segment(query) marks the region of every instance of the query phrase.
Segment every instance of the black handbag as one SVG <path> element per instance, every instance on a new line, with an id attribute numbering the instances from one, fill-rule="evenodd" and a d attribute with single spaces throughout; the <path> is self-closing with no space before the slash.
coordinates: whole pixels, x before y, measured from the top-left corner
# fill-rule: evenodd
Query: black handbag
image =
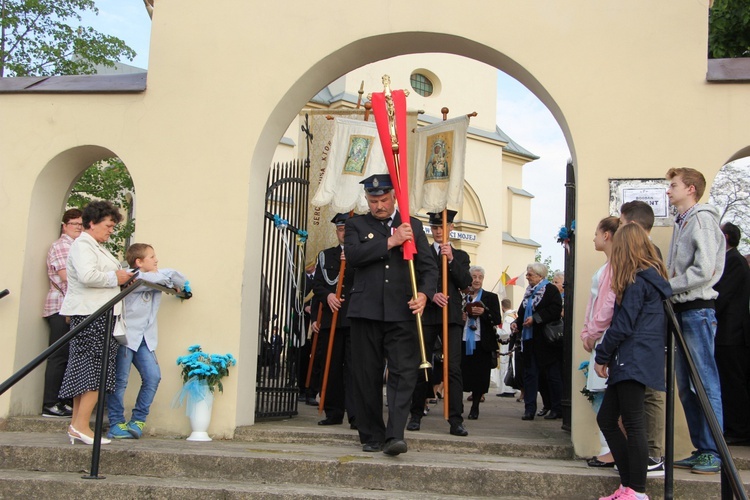
<path id="1" fill-rule="evenodd" d="M 515 372 L 513 364 L 513 360 L 512 356 L 509 356 L 509 360 L 505 377 L 503 381 L 504 385 L 515 388 L 514 381 L 514 376 L 515 378 L 514 372 Z"/>
<path id="2" fill-rule="evenodd" d="M 555 343 L 563 339 L 564 322 L 560 319 L 545 324 L 544 329 L 544 334 L 545 340 L 549 343 Z"/>

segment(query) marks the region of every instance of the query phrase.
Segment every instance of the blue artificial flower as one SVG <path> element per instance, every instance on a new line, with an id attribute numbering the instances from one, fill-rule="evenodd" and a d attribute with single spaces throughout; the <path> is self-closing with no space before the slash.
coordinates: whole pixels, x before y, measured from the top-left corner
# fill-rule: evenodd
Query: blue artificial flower
<path id="1" fill-rule="evenodd" d="M 207 384 L 212 393 L 217 385 L 221 392 L 223 388 L 220 379 L 229 374 L 228 367 L 236 364 L 236 360 L 229 352 L 225 355 L 219 354 L 212 354 L 203 352 L 199 343 L 188 347 L 189 355 L 177 356 L 177 365 L 182 367 L 182 375 L 185 388 L 192 384 L 198 383 Z"/>
<path id="2" fill-rule="evenodd" d="M 588 368 L 590 363 L 587 359 L 586 361 L 581 362 L 578 368 L 578 370 L 584 370 Z"/>

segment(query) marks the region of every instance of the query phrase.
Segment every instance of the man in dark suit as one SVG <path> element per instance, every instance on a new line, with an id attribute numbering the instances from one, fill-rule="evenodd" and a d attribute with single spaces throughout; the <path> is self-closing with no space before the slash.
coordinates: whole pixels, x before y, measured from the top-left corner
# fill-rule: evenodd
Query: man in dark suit
<path id="1" fill-rule="evenodd" d="M 453 228 L 453 222 L 457 212 L 452 210 L 447 210 L 447 223 L 448 234 L 443 234 L 443 213 L 428 213 L 430 225 L 434 241 L 431 254 L 435 260 L 438 270 L 438 291 L 425 308 L 423 318 L 425 346 L 433 347 L 439 335 L 442 339 L 443 325 L 443 308 L 448 307 L 448 351 L 449 355 L 448 380 L 448 399 L 443 403 L 449 405 L 449 416 L 450 434 L 467 437 L 468 433 L 463 426 L 462 409 L 463 390 L 461 368 L 461 344 L 463 320 L 462 315 L 462 298 L 461 291 L 469 287 L 473 281 L 469 272 L 470 258 L 466 252 L 453 248 L 449 241 L 449 235 Z M 430 382 L 424 379 L 424 370 L 419 370 L 419 381 L 413 395 L 411 409 L 411 417 L 406 430 L 416 431 L 420 429 Z M 448 263 L 447 284 L 447 295 L 442 292 L 442 255 L 446 255 Z"/>
<path id="2" fill-rule="evenodd" d="M 721 228 L 726 240 L 727 247 L 724 271 L 714 288 L 720 294 L 715 302 L 717 323 L 717 331 L 715 339 L 715 356 L 721 385 L 724 420 L 724 432 L 727 442 L 731 444 L 750 441 L 750 312 L 748 308 L 750 300 L 750 268 L 746 260 L 737 249 L 741 236 L 740 228 L 731 223 L 724 223 Z"/>
<path id="3" fill-rule="evenodd" d="M 346 316 L 348 309 L 348 297 L 353 281 L 354 270 L 345 268 L 340 299 L 336 297 L 341 262 L 345 261 L 343 247 L 346 221 L 350 216 L 345 213 L 339 213 L 330 221 L 335 224 L 336 232 L 339 244 L 319 253 L 313 286 L 314 295 L 313 310 L 317 314 L 318 304 L 322 304 L 322 313 L 315 356 L 325 366 L 334 310 L 338 311 L 326 390 L 324 409 L 327 417 L 317 423 L 320 425 L 337 425 L 342 423 L 345 410 L 352 428 L 356 428 L 352 378 L 351 373 L 351 353 L 350 322 Z"/>
<path id="4" fill-rule="evenodd" d="M 421 223 L 415 217 L 403 222 L 396 206 L 390 175 L 373 175 L 363 181 L 369 210 L 364 216 L 350 218 L 346 223 L 345 236 L 345 251 L 347 264 L 355 270 L 354 283 L 350 292 L 348 317 L 351 321 L 352 362 L 355 385 L 355 403 L 358 428 L 363 451 L 375 452 L 381 450 L 389 456 L 407 452 L 404 431 L 416 382 L 420 356 L 415 315 L 423 312 L 427 302 L 436 293 L 437 279 L 437 267 Z M 415 278 L 418 290 L 417 296 L 413 297 L 409 264 L 403 259 L 402 246 L 408 240 L 414 241 L 418 252 L 414 257 Z M 382 417 L 382 385 L 386 359 L 388 364 L 387 392 L 388 410 L 387 428 Z"/>
<path id="5" fill-rule="evenodd" d="M 314 275 L 316 268 L 316 262 L 311 262 L 305 268 L 305 274 L 303 290 L 304 303 L 303 304 L 303 321 L 301 326 L 298 321 L 292 321 L 295 328 L 294 337 L 294 341 L 290 347 L 291 359 L 295 359 L 296 354 L 294 351 L 299 350 L 299 361 L 297 369 L 297 383 L 299 390 L 298 401 L 304 401 L 306 405 L 313 406 L 319 406 L 316 397 L 319 391 L 319 383 L 320 373 L 314 369 L 312 375 L 310 385 L 306 386 L 307 375 L 311 356 L 311 340 L 307 338 L 307 334 L 311 320 L 311 311 L 314 279 Z"/>

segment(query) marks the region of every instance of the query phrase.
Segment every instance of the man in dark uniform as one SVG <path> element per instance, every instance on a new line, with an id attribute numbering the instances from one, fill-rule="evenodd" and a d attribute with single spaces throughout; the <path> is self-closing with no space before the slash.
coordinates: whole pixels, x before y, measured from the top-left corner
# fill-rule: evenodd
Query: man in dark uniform
<path id="1" fill-rule="evenodd" d="M 741 229 L 728 221 L 721 226 L 726 242 L 725 266 L 721 278 L 713 287 L 720 294 L 715 302 L 716 309 L 717 331 L 715 338 L 715 356 L 721 385 L 724 422 L 724 435 L 728 444 L 746 443 L 750 441 L 750 313 L 748 309 L 750 298 L 750 267 L 745 259 L 736 248 L 741 240 Z"/>
<path id="2" fill-rule="evenodd" d="M 449 241 L 449 235 L 453 228 L 453 222 L 457 211 L 447 210 L 447 223 L 448 235 L 443 234 L 443 213 L 427 213 L 434 241 L 431 253 L 438 268 L 438 291 L 427 305 L 423 317 L 425 346 L 433 346 L 438 337 L 442 338 L 443 326 L 443 307 L 448 307 L 448 344 L 449 360 L 448 375 L 449 379 L 448 390 L 448 399 L 443 404 L 449 404 L 449 414 L 450 434 L 467 437 L 468 433 L 462 424 L 463 394 L 461 367 L 461 345 L 463 327 L 461 290 L 468 288 L 473 281 L 469 271 L 470 259 L 466 252 L 453 248 Z M 420 379 L 413 394 L 410 419 L 406 430 L 419 431 L 430 382 L 424 379 L 424 372 L 420 369 L 419 374 Z M 442 255 L 446 255 L 448 261 L 447 286 L 448 296 L 442 293 Z"/>
<path id="3" fill-rule="evenodd" d="M 317 314 L 318 304 L 322 304 L 322 315 L 315 356 L 325 365 L 334 310 L 338 313 L 326 390 L 324 409 L 327 417 L 317 423 L 321 425 L 337 425 L 342 423 L 345 410 L 348 416 L 349 423 L 355 428 L 353 386 L 351 374 L 351 355 L 350 322 L 346 316 L 348 308 L 347 298 L 353 282 L 353 269 L 345 268 L 341 297 L 337 300 L 336 295 L 341 263 L 344 259 L 343 247 L 346 221 L 350 216 L 345 213 L 339 213 L 330 221 L 335 224 L 336 232 L 339 244 L 331 248 L 321 251 L 318 257 L 313 287 L 314 295 L 312 310 Z"/>
<path id="4" fill-rule="evenodd" d="M 364 452 L 382 451 L 390 456 L 407 452 L 404 434 L 420 362 L 419 342 L 415 315 L 423 311 L 428 299 L 432 299 L 437 287 L 437 267 L 421 223 L 414 218 L 404 222 L 396 209 L 392 183 L 389 174 L 379 174 L 363 180 L 370 212 L 362 216 L 350 218 L 346 223 L 345 236 L 345 250 L 347 265 L 355 270 L 354 283 L 350 292 L 348 317 L 351 321 L 352 362 L 355 387 L 355 403 L 358 429 Z M 401 245 L 408 240 L 414 240 L 418 253 L 413 257 L 418 291 L 417 296 L 413 298 L 409 265 L 403 258 Z M 387 392 L 388 422 L 386 427 L 382 417 L 382 390 L 385 358 L 388 365 Z"/>
<path id="5" fill-rule="evenodd" d="M 295 341 L 292 345 L 300 351 L 300 360 L 298 368 L 297 378 L 299 391 L 298 401 L 303 401 L 310 406 L 319 406 L 316 399 L 319 389 L 319 382 L 320 374 L 314 370 L 311 378 L 310 387 L 306 386 L 307 375 L 311 356 L 311 339 L 306 338 L 310 326 L 314 276 L 316 268 L 316 262 L 312 262 L 305 267 L 305 278 L 303 290 L 304 303 L 303 304 L 303 314 L 304 320 L 300 331 L 300 326 L 298 322 L 294 320 L 295 330 Z"/>

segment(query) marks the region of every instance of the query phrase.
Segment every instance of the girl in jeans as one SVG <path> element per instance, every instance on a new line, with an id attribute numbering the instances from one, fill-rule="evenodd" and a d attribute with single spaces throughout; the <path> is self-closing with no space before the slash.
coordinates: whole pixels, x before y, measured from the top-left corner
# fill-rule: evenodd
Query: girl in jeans
<path id="1" fill-rule="evenodd" d="M 612 272 L 612 288 L 616 297 L 614 317 L 602 343 L 596 347 L 595 370 L 600 377 L 608 378 L 608 384 L 597 420 L 610 448 L 619 472 L 622 485 L 612 494 L 599 500 L 616 500 L 647 499 L 645 491 L 648 455 L 648 447 L 643 415 L 645 386 L 661 391 L 665 390 L 664 361 L 666 322 L 663 301 L 671 296 L 671 288 L 666 278 L 666 270 L 645 230 L 636 224 L 628 224 L 618 229 L 614 236 L 610 264 Z M 619 427 L 618 418 L 622 418 L 625 434 Z"/>

